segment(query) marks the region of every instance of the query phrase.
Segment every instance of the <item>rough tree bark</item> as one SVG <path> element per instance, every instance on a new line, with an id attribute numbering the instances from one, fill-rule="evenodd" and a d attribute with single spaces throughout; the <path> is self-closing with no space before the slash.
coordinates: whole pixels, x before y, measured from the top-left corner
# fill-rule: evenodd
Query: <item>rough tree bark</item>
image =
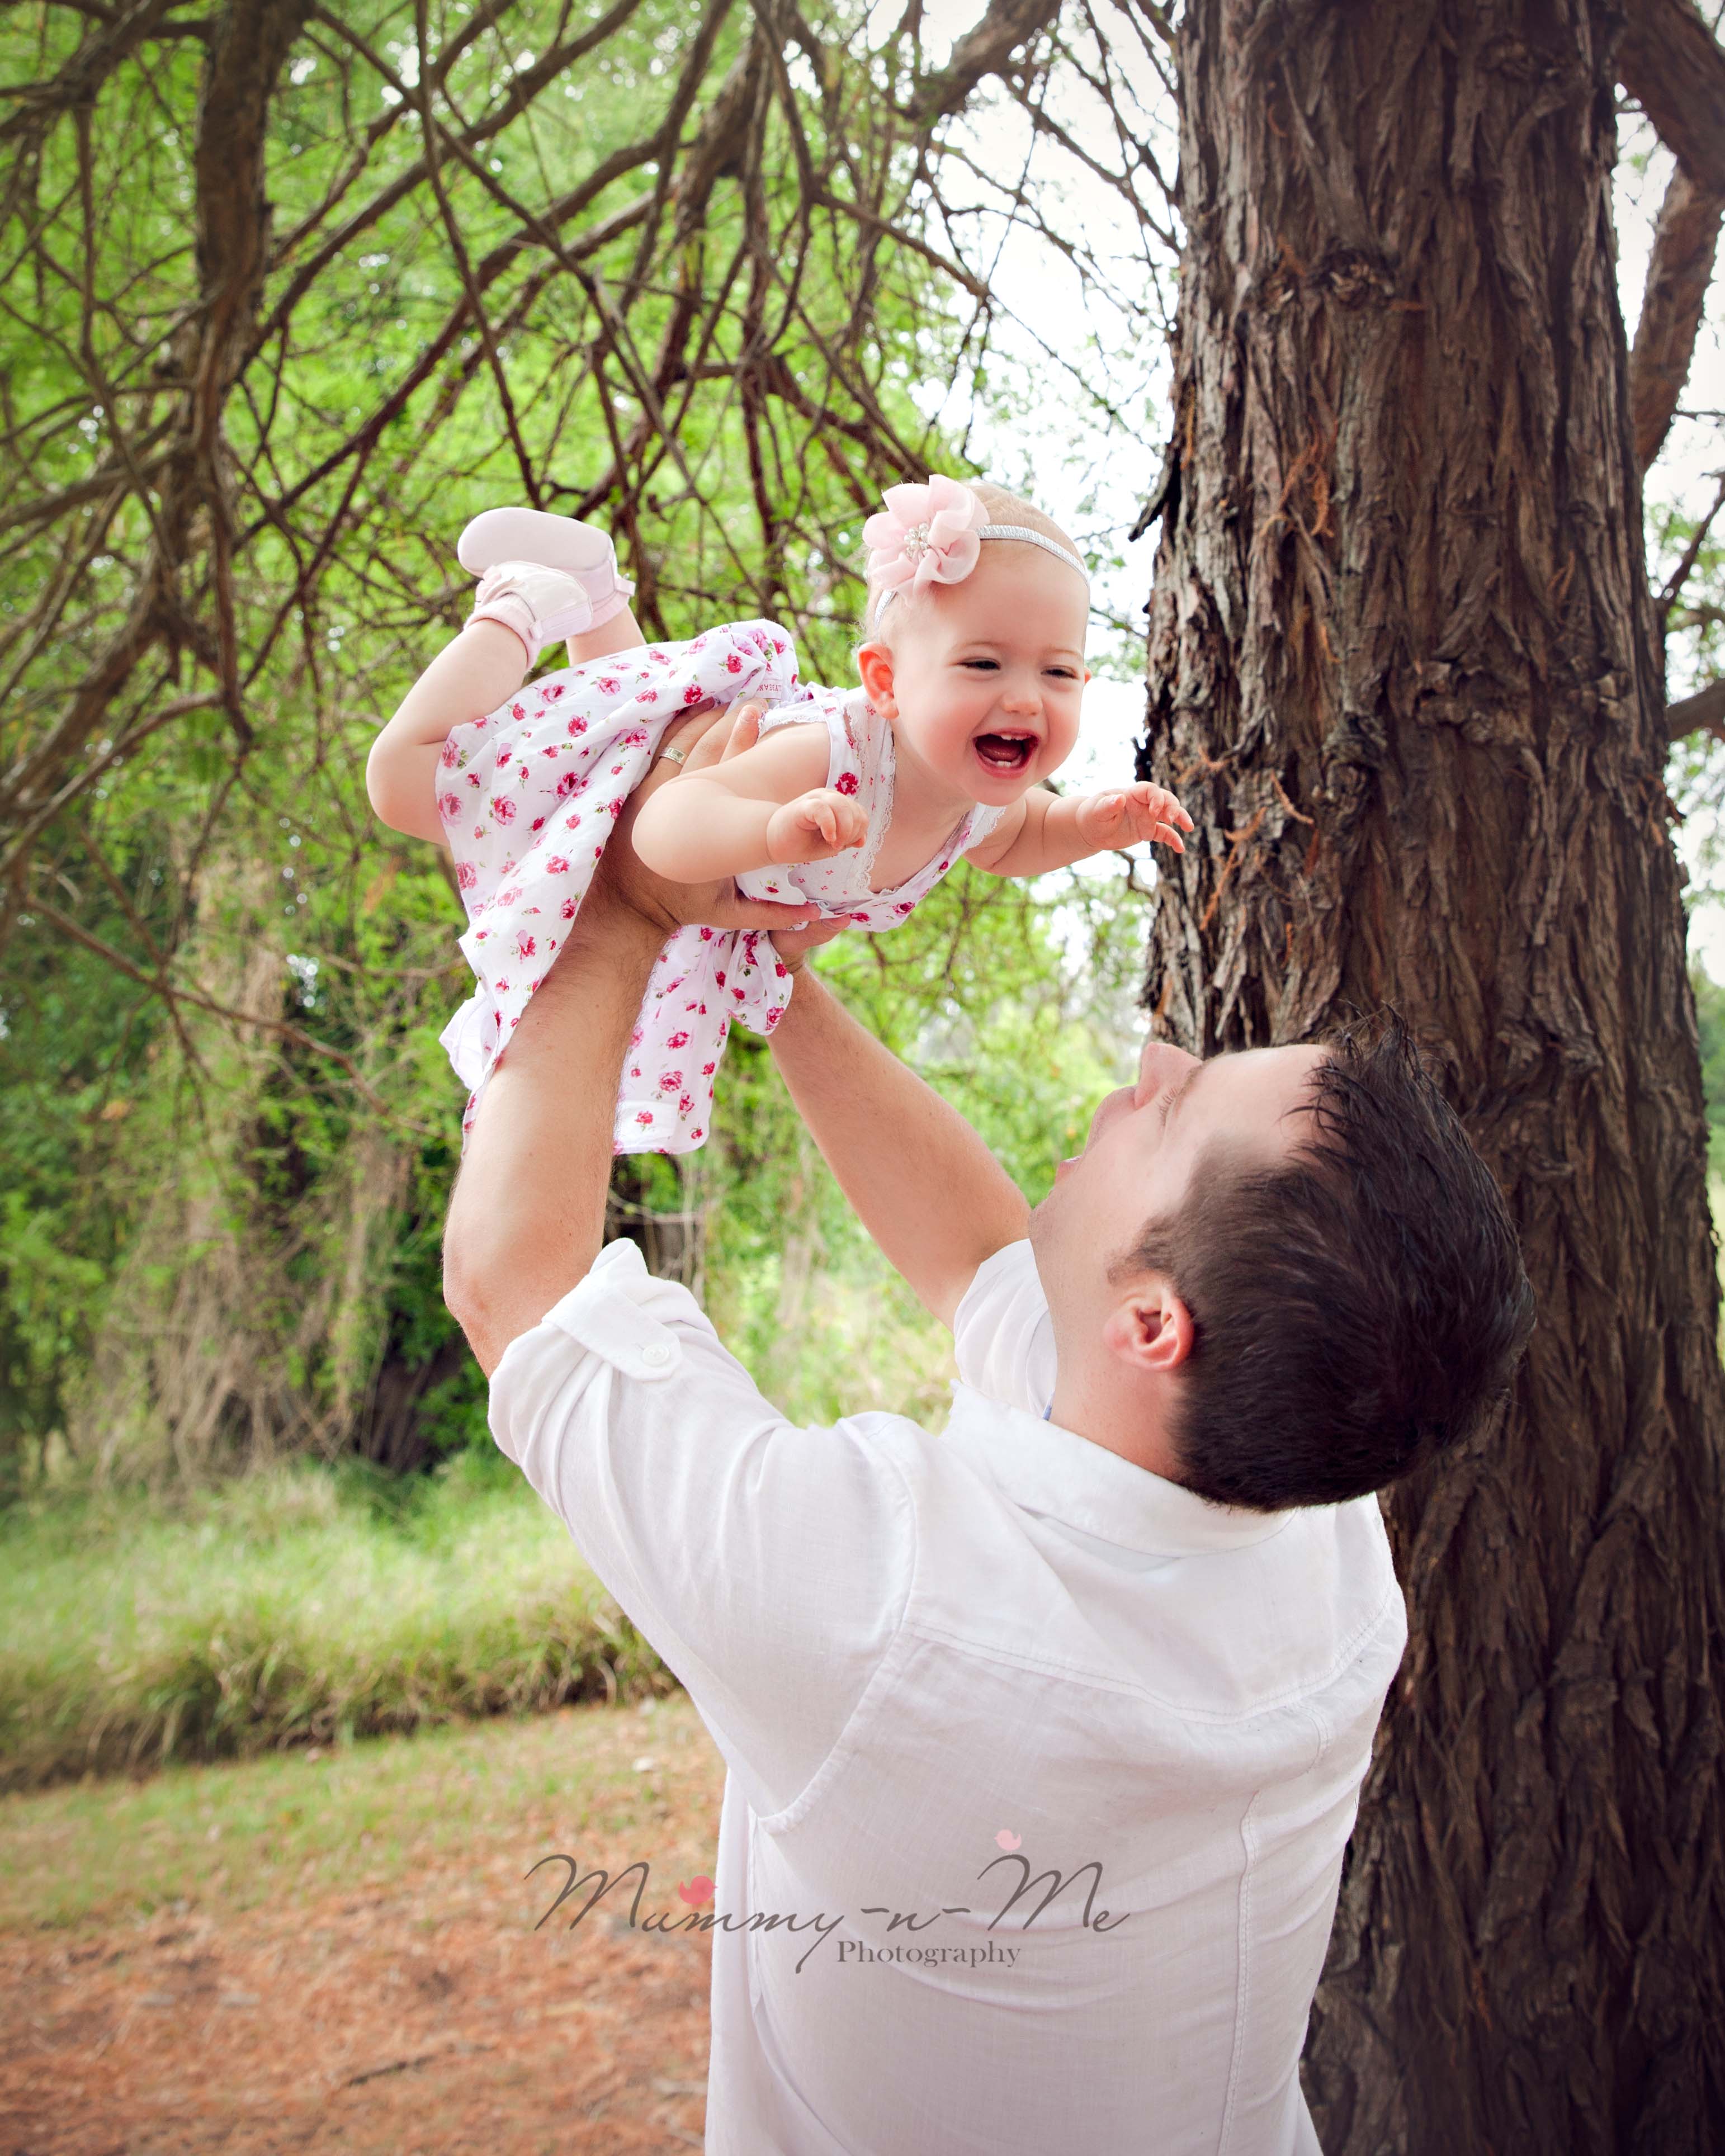
<path id="1" fill-rule="evenodd" d="M 1329 2153 L 1696 2151 L 1720 2146 L 1725 1994 L 1720 1702 L 1722 1376 L 1696 1029 L 1662 775 L 1667 741 L 1613 263 L 1614 7 L 1589 0 L 1191 0 L 1183 27 L 1182 189 L 1189 236 L 1176 352 L 1176 439 L 1162 490 L 1143 768 L 1177 785 L 1199 824 L 1155 912 L 1147 997 L 1167 1034 L 1197 1052 L 1307 1038 L 1349 1010 L 1392 1000 L 1419 1033 L 1509 1195 L 1540 1301 L 1540 1323 L 1511 1408 L 1462 1455 L 1387 1496 L 1413 1632 L 1363 1801 L 1305 2064 L 1316 2119 Z"/>

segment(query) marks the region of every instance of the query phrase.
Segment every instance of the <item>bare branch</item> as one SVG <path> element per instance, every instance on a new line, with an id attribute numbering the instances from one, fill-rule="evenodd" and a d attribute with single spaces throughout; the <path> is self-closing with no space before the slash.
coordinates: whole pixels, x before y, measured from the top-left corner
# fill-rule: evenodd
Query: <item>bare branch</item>
<path id="1" fill-rule="evenodd" d="M 1665 588 L 1657 597 L 1656 608 L 1662 624 L 1667 619 L 1681 594 L 1686 581 L 1695 567 L 1713 524 L 1725 504 L 1725 472 L 1716 475 L 1719 483 L 1712 502 L 1698 521 Z"/>
<path id="2" fill-rule="evenodd" d="M 101 958 L 118 973 L 168 1002 L 205 1012 L 234 1025 L 251 1027 L 274 1034 L 341 1068 L 367 1104 L 379 1111 L 386 1108 L 351 1056 L 287 1021 L 266 1018 L 235 1009 L 205 995 L 173 984 L 140 968 L 54 904 L 33 894 L 29 901 L 30 911 L 49 922 L 69 939 Z"/>
<path id="3" fill-rule="evenodd" d="M 1725 211 L 1725 196 L 1701 191 L 1680 164 L 1673 177 L 1659 217 L 1629 372 L 1630 413 L 1635 454 L 1642 472 L 1648 470 L 1666 439 L 1688 377 Z"/>
<path id="4" fill-rule="evenodd" d="M 1060 13 L 1059 0 L 993 0 L 982 20 L 955 44 L 947 68 L 923 80 L 910 106 L 908 116 L 924 129 L 960 111 L 986 78 L 1009 74 L 1013 56 L 1052 26 Z"/>
<path id="5" fill-rule="evenodd" d="M 1619 78 L 1699 192 L 1725 197 L 1725 53 L 1690 0 L 1627 0 L 1625 24 L 1616 53 Z"/>
<path id="6" fill-rule="evenodd" d="M 37 141 L 60 115 L 91 105 L 105 80 L 146 40 L 159 31 L 165 18 L 188 0 L 136 0 L 116 13 L 83 44 L 57 74 L 47 81 L 3 86 L 0 94 L 18 108 L 0 125 L 0 142 Z M 203 23 L 182 26 L 206 34 Z"/>
<path id="7" fill-rule="evenodd" d="M 1669 737 L 1675 743 L 1701 732 L 1711 732 L 1725 740 L 1725 677 L 1721 677 L 1696 693 L 1668 706 L 1666 714 Z"/>

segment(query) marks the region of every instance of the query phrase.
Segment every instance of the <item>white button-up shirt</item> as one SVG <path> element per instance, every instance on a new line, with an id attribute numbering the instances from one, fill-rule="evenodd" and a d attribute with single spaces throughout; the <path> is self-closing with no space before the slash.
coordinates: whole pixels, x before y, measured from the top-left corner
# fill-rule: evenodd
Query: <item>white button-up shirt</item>
<path id="1" fill-rule="evenodd" d="M 647 1275 L 634 1245 L 615 1242 L 540 1326 L 511 1343 L 491 1383 L 493 1435 L 567 1526 L 594 1572 L 687 1688 L 727 1763 L 714 1903 L 708 2156 L 1307 2156 L 1317 2149 L 1296 2069 L 1375 1725 L 1405 1640 L 1404 1611 L 1376 1500 L 1269 1514 L 1222 1508 L 1044 1419 L 1055 1387 L 1052 1327 L 1028 1243 L 1009 1246 L 982 1267 L 954 1322 L 960 1382 L 942 1434 L 876 1412 L 819 1429 L 793 1426 L 766 1400 L 683 1289 Z M 685 1916 L 666 1879 L 643 1906 Z"/>

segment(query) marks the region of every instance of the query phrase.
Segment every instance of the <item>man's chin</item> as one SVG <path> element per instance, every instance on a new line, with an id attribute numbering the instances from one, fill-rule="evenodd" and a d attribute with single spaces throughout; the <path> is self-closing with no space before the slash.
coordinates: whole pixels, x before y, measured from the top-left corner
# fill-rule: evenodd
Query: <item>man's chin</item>
<path id="1" fill-rule="evenodd" d="M 1028 1238 L 1035 1251 L 1039 1251 L 1051 1240 L 1059 1194 L 1058 1181 L 1040 1203 L 1030 1209 L 1027 1229 Z"/>

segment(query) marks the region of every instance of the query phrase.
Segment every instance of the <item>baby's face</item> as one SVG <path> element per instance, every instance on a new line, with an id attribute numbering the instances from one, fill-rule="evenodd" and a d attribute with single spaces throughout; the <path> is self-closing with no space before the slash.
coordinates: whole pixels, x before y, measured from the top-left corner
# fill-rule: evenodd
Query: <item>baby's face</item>
<path id="1" fill-rule="evenodd" d="M 935 779 L 968 799 L 993 807 L 1009 803 L 1060 766 L 1076 744 L 1083 685 L 1089 595 L 1082 578 L 1038 548 L 1008 542 L 984 542 L 978 565 L 968 578 L 888 607 L 891 649 L 871 643 L 858 657 L 875 707 L 891 721 L 901 757 L 908 754 Z"/>

